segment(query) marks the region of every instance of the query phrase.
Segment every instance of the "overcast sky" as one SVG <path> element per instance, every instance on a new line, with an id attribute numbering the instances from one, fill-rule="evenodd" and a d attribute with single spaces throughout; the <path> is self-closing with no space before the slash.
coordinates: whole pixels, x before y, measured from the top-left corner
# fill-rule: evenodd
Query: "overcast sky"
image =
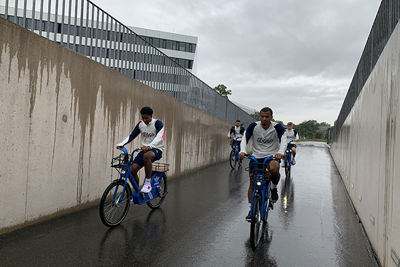
<path id="1" fill-rule="evenodd" d="M 199 37 L 196 58 L 196 75 L 212 87 L 222 83 L 232 90 L 231 100 L 258 110 L 266 105 L 274 110 L 275 119 L 297 123 L 311 119 L 332 123 L 336 120 L 362 52 L 380 4 L 381 0 L 201 0 L 197 1 L 181 0 L 153 0 L 139 1 L 117 0 L 93 0 L 103 9 L 127 25 L 190 35 Z"/>

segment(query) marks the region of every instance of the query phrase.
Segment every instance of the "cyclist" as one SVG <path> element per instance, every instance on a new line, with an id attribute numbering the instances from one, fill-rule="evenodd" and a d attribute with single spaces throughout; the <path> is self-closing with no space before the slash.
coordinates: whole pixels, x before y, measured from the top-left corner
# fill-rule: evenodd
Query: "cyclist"
<path id="1" fill-rule="evenodd" d="M 138 122 L 136 126 L 128 137 L 123 141 L 116 145 L 118 149 L 124 146 L 132 141 L 141 133 L 141 152 L 139 152 L 135 158 L 131 167 L 131 171 L 137 184 L 139 185 L 138 171 L 144 166 L 145 170 L 145 176 L 144 183 L 141 189 L 141 192 L 148 193 L 152 190 L 151 186 L 152 162 L 161 159 L 164 146 L 164 127 L 162 121 L 152 118 L 153 110 L 149 107 L 143 107 L 140 111 L 142 120 Z"/>
<path id="2" fill-rule="evenodd" d="M 237 142 L 237 145 L 240 150 L 240 144 L 245 131 L 245 129 L 242 125 L 241 127 L 241 122 L 240 120 L 236 120 L 235 125 L 233 125 L 228 134 L 228 138 L 236 138 Z M 231 140 L 231 144 L 232 146 L 232 142 Z"/>
<path id="3" fill-rule="evenodd" d="M 284 136 L 285 129 L 283 125 L 272 121 L 273 117 L 273 112 L 271 108 L 267 107 L 260 110 L 260 120 L 249 125 L 244 134 L 246 140 L 241 143 L 241 147 L 240 158 L 244 158 L 246 151 L 246 146 L 252 137 L 253 138 L 253 142 L 252 146 L 253 156 L 257 159 L 259 163 L 263 163 L 264 159 L 270 156 L 275 156 L 276 160 L 271 160 L 269 163 L 270 178 L 272 182 L 271 187 L 271 195 L 272 201 L 276 202 L 278 200 L 277 185 L 280 179 L 280 175 L 279 170 L 280 166 L 279 161 L 283 156 L 286 146 L 285 134 Z M 254 188 L 254 175 L 253 171 L 255 166 L 250 162 L 249 166 L 250 182 L 248 192 L 248 201 L 250 204 Z M 252 219 L 249 211 L 249 214 L 246 218 L 246 220 Z"/>
<path id="4" fill-rule="evenodd" d="M 299 139 L 298 132 L 292 127 L 294 126 L 292 122 L 288 122 L 287 124 L 287 128 L 285 132 L 287 143 L 287 149 L 290 149 L 292 154 L 292 165 L 294 165 L 296 164 L 295 160 L 296 150 L 296 144 L 293 143 L 293 142 L 298 140 Z"/>

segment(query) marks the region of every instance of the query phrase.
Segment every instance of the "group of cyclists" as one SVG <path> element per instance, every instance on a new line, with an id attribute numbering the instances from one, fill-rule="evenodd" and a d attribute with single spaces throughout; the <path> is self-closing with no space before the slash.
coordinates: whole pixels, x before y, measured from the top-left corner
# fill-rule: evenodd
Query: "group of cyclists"
<path id="1" fill-rule="evenodd" d="M 290 142 L 298 139 L 298 133 L 293 127 L 293 123 L 289 122 L 287 125 L 287 129 L 281 124 L 273 121 L 273 112 L 271 108 L 267 107 L 260 110 L 260 121 L 251 123 L 246 129 L 241 125 L 241 121 L 237 120 L 228 133 L 228 137 L 235 139 L 238 146 L 240 159 L 244 158 L 249 145 L 249 141 L 252 140 L 251 150 L 253 155 L 261 164 L 264 159 L 270 156 L 274 156 L 274 160 L 270 161 L 268 167 L 271 183 L 271 197 L 273 202 L 278 200 L 277 186 L 280 179 L 279 169 L 281 160 L 287 147 L 292 151 L 292 164 L 295 165 L 296 145 Z M 143 166 L 145 170 L 145 177 L 141 192 L 146 193 L 151 191 L 151 185 L 152 163 L 157 160 L 161 159 L 165 142 L 163 121 L 153 118 L 153 110 L 149 107 L 143 107 L 140 111 L 142 120 L 138 122 L 129 136 L 123 141 L 116 146 L 120 148 L 133 141 L 137 136 L 141 135 L 141 151 L 135 158 L 131 167 L 131 171 L 137 184 L 139 184 L 138 172 Z M 251 197 L 253 193 L 254 164 L 249 164 L 250 181 L 248 191 L 248 200 L 251 204 Z M 250 214 L 245 219 L 249 220 Z"/>

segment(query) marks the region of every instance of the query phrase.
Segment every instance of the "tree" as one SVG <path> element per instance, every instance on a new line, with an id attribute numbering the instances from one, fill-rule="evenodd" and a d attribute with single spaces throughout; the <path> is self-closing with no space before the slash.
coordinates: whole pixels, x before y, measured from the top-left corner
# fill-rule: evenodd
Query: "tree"
<path id="1" fill-rule="evenodd" d="M 260 113 L 258 112 L 254 112 L 256 113 L 250 114 L 251 118 L 252 116 L 255 121 L 259 121 L 260 119 Z"/>
<path id="2" fill-rule="evenodd" d="M 315 120 L 309 120 L 301 123 L 295 127 L 299 133 L 299 134 L 301 138 L 312 139 L 327 139 L 328 131 L 329 127 L 330 129 L 330 124 L 323 122 L 319 123 Z"/>
<path id="3" fill-rule="evenodd" d="M 316 138 L 317 122 L 318 121 L 312 120 L 307 120 L 309 121 L 305 121 L 296 126 L 297 131 L 298 131 L 300 136 L 307 139 L 312 139 Z"/>
<path id="4" fill-rule="evenodd" d="M 222 96 L 226 98 L 228 98 L 228 96 L 232 94 L 231 90 L 227 90 L 227 87 L 225 85 L 221 84 L 220 84 L 214 88 L 212 89 L 214 90 Z"/>

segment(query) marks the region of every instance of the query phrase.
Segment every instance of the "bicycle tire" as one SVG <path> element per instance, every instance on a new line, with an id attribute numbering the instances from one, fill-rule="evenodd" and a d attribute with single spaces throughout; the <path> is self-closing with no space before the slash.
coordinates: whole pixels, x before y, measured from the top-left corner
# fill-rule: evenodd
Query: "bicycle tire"
<path id="1" fill-rule="evenodd" d="M 271 209 L 271 205 L 274 205 L 271 202 L 271 190 L 269 189 L 268 195 L 265 197 L 267 197 L 265 201 L 266 201 L 265 205 L 266 209 L 265 214 L 263 220 L 263 227 L 267 222 L 267 221 L 270 209 Z"/>
<path id="2" fill-rule="evenodd" d="M 158 197 L 154 198 L 154 199 L 147 202 L 146 203 L 150 208 L 155 209 L 159 208 L 166 196 L 167 192 L 167 178 L 165 174 L 165 172 L 162 177 L 162 181 L 160 183 L 160 188 L 161 188 L 158 193 Z"/>
<path id="3" fill-rule="evenodd" d="M 262 231 L 260 231 L 261 223 L 262 225 L 261 210 L 261 199 L 259 195 L 257 193 L 254 198 L 254 203 L 252 213 L 252 218 L 250 228 L 250 240 L 251 248 L 255 251 L 261 239 L 262 235 Z"/>
<path id="4" fill-rule="evenodd" d="M 289 165 L 289 162 L 288 157 L 290 156 L 286 156 L 285 159 L 285 173 L 286 177 L 290 177 L 291 165 L 290 163 Z"/>
<path id="5" fill-rule="evenodd" d="M 99 207 L 99 213 L 101 220 L 103 224 L 109 227 L 114 227 L 119 225 L 125 218 L 128 212 L 130 204 L 130 201 L 132 194 L 129 184 L 126 185 L 122 202 L 117 205 L 112 200 L 115 190 L 122 190 L 118 191 L 115 199 L 119 199 L 121 195 L 124 184 L 124 180 L 116 180 L 111 183 L 105 190 L 102 196 Z M 121 208 L 119 214 L 114 219 L 114 216 L 117 212 L 117 208 Z"/>
<path id="6" fill-rule="evenodd" d="M 237 161 L 236 162 L 235 156 L 235 152 L 233 149 L 230 153 L 230 157 L 229 162 L 232 169 L 235 169 Z"/>

